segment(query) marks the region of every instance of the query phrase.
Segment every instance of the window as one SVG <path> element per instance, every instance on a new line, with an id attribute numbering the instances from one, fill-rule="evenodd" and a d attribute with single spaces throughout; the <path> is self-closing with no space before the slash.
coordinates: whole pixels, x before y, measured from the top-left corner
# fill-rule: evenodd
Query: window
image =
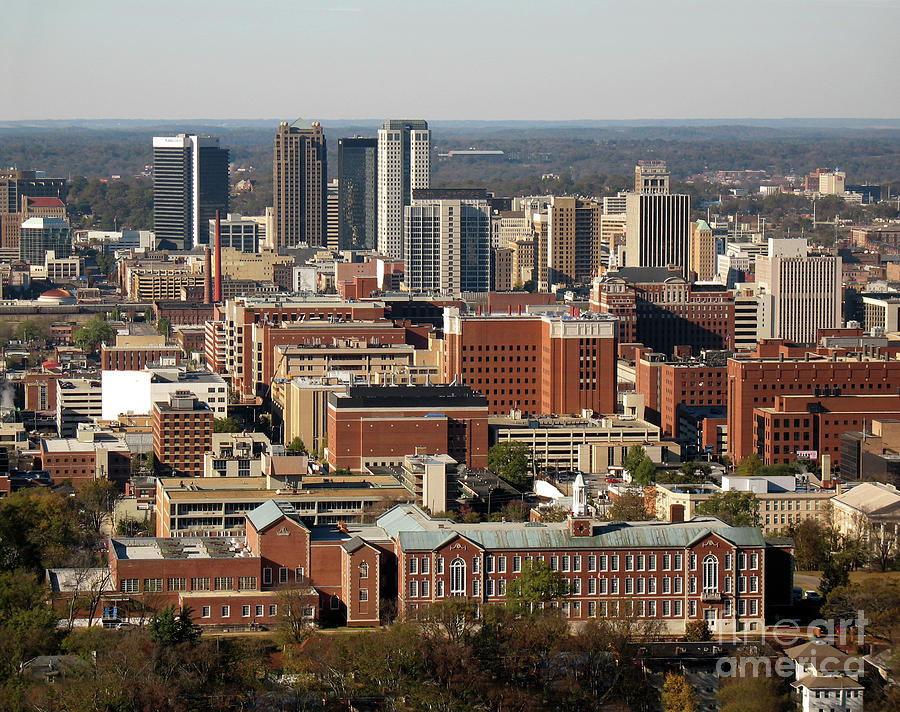
<path id="1" fill-rule="evenodd" d="M 251 612 L 251 608 L 250 605 L 243 605 L 242 608 L 242 617 L 250 617 Z"/>
<path id="2" fill-rule="evenodd" d="M 430 559 L 427 557 L 422 557 L 420 563 L 420 574 L 429 574 L 430 570 Z"/>
<path id="3" fill-rule="evenodd" d="M 758 554 L 755 553 L 750 555 L 750 568 L 753 569 L 758 569 Z"/>
<path id="4" fill-rule="evenodd" d="M 647 570 L 652 571 L 656 571 L 656 554 L 652 555 L 648 555 L 647 560 Z"/>
<path id="5" fill-rule="evenodd" d="M 436 574 L 444 574 L 444 561 L 443 557 L 438 557 L 436 560 Z"/>
<path id="6" fill-rule="evenodd" d="M 289 572 L 288 568 L 284 567 L 279 567 L 279 583 L 284 584 L 288 582 Z"/>
<path id="7" fill-rule="evenodd" d="M 556 556 L 550 556 L 550 561 L 549 565 L 552 570 L 558 570 L 559 568 L 558 561 L 558 557 Z"/>
<path id="8" fill-rule="evenodd" d="M 257 588 L 257 578 L 254 576 L 250 577 L 239 577 L 238 582 L 238 586 L 239 590 L 253 590 Z"/>
<path id="9" fill-rule="evenodd" d="M 487 579 L 485 583 L 486 593 L 487 596 L 493 596 L 495 588 L 494 583 L 494 579 Z"/>
<path id="10" fill-rule="evenodd" d="M 588 595 L 596 595 L 596 579 L 592 577 L 587 579 L 588 583 L 587 590 Z"/>
<path id="11" fill-rule="evenodd" d="M 676 599 L 673 603 L 673 616 L 682 616 L 682 601 Z"/>
<path id="12" fill-rule="evenodd" d="M 667 617 L 671 615 L 671 604 L 669 600 L 664 600 L 662 603 L 662 616 Z"/>
<path id="13" fill-rule="evenodd" d="M 682 554 L 675 554 L 673 560 L 673 570 L 682 570 Z"/>
<path id="14" fill-rule="evenodd" d="M 682 593 L 682 577 L 675 577 L 673 580 L 673 593 L 678 594 Z"/>
<path id="15" fill-rule="evenodd" d="M 268 607 L 268 615 L 271 617 L 275 617 L 277 614 L 277 604 L 269 604 Z"/>
<path id="16" fill-rule="evenodd" d="M 636 558 L 636 570 L 641 571 L 645 570 L 645 559 L 644 555 L 638 555 Z"/>
<path id="17" fill-rule="evenodd" d="M 209 606 L 202 606 L 201 609 L 201 617 L 203 618 L 207 618 L 211 617 L 211 607 Z"/>
<path id="18" fill-rule="evenodd" d="M 451 562 L 450 569 L 450 596 L 465 596 L 466 592 L 466 577 L 465 564 L 462 558 L 457 557 Z"/>
<path id="19" fill-rule="evenodd" d="M 639 576 L 636 580 L 635 593 L 640 594 L 644 594 L 644 579 Z"/>
<path id="20" fill-rule="evenodd" d="M 588 572 L 597 572 L 597 559 L 596 555 L 589 555 L 587 560 L 588 566 Z"/>
<path id="21" fill-rule="evenodd" d="M 588 617 L 596 617 L 596 603 L 593 601 L 589 601 L 587 609 Z"/>
<path id="22" fill-rule="evenodd" d="M 210 590 L 210 578 L 206 577 L 201 577 L 197 578 L 191 578 L 191 590 L 195 591 L 202 590 Z"/>
<path id="23" fill-rule="evenodd" d="M 746 599 L 738 599 L 738 616 L 746 616 Z"/>
<path id="24" fill-rule="evenodd" d="M 656 583 L 656 579 L 648 576 L 647 583 L 647 592 L 650 594 L 655 594 L 657 587 Z"/>
<path id="25" fill-rule="evenodd" d="M 758 601 L 755 599 L 751 599 L 749 602 L 749 615 L 754 616 L 758 615 Z"/>
<path id="26" fill-rule="evenodd" d="M 168 591 L 182 591 L 186 590 L 186 578 L 182 577 L 178 577 L 174 578 L 168 578 Z"/>
<path id="27" fill-rule="evenodd" d="M 724 581 L 724 593 L 728 594 L 732 593 L 732 584 L 733 578 L 730 576 L 725 576 Z"/>
<path id="28" fill-rule="evenodd" d="M 512 562 L 512 570 L 515 574 L 521 572 L 521 565 L 522 561 L 521 556 L 514 556 Z"/>
<path id="29" fill-rule="evenodd" d="M 359 592 L 359 601 L 362 602 L 367 602 L 368 600 L 368 589 L 360 589 Z"/>
<path id="30" fill-rule="evenodd" d="M 626 595 L 633 593 L 633 579 L 629 577 L 625 579 L 625 586 L 624 591 Z"/>
<path id="31" fill-rule="evenodd" d="M 230 606 L 228 605 L 225 605 L 221 606 L 221 616 L 222 618 L 226 618 L 230 617 Z"/>
<path id="32" fill-rule="evenodd" d="M 362 562 L 359 567 L 359 579 L 367 579 L 369 574 L 368 565 L 366 562 Z"/>
<path id="33" fill-rule="evenodd" d="M 727 570 L 731 570 L 732 566 L 732 554 L 726 554 L 724 558 L 724 569 Z"/>
<path id="34" fill-rule="evenodd" d="M 634 555 L 625 555 L 625 571 L 634 571 Z"/>
<path id="35" fill-rule="evenodd" d="M 215 577 L 215 590 L 229 590 L 233 589 L 233 577 Z"/>
<path id="36" fill-rule="evenodd" d="M 718 559 L 710 553 L 703 560 L 703 593 L 718 593 Z"/>
<path id="37" fill-rule="evenodd" d="M 647 602 L 646 616 L 650 617 L 656 617 L 656 601 L 652 600 L 648 601 Z"/>
<path id="38" fill-rule="evenodd" d="M 429 580 L 424 580 L 420 582 L 420 596 L 425 597 L 429 596 Z"/>
<path id="39" fill-rule="evenodd" d="M 436 597 L 444 597 L 444 580 L 439 580 L 435 582 L 436 590 Z"/>
<path id="40" fill-rule="evenodd" d="M 689 577 L 689 593 L 694 594 L 697 592 L 697 577 Z"/>
<path id="41" fill-rule="evenodd" d="M 747 568 L 747 557 L 745 553 L 741 553 L 739 556 L 739 570 L 743 570 Z"/>
<path id="42" fill-rule="evenodd" d="M 499 556 L 497 560 L 498 568 L 498 573 L 506 573 L 507 560 L 506 556 Z"/>
<path id="43" fill-rule="evenodd" d="M 667 577 L 662 578 L 661 585 L 662 594 L 666 594 L 670 593 L 671 587 L 671 581 L 670 577 L 666 576 Z"/>
<path id="44" fill-rule="evenodd" d="M 759 589 L 758 584 L 758 576 L 750 576 L 749 579 L 749 589 L 751 593 L 757 593 Z"/>
<path id="45" fill-rule="evenodd" d="M 418 574 L 418 558 L 414 557 L 411 557 L 408 562 L 409 574 Z"/>
<path id="46" fill-rule="evenodd" d="M 122 579 L 120 582 L 120 590 L 124 593 L 137 593 L 139 590 L 139 579 Z"/>
<path id="47" fill-rule="evenodd" d="M 605 555 L 601 555 L 599 558 L 599 571 L 608 571 L 608 557 Z"/>
<path id="48" fill-rule="evenodd" d="M 610 595 L 617 595 L 619 592 L 619 580 L 616 578 L 612 578 L 610 581 Z"/>
<path id="49" fill-rule="evenodd" d="M 409 597 L 418 597 L 418 580 L 410 580 L 408 585 L 409 587 Z"/>
<path id="50" fill-rule="evenodd" d="M 566 555 L 562 557 L 562 572 L 566 572 L 570 571 L 570 556 Z"/>
<path id="51" fill-rule="evenodd" d="M 610 555 L 610 571 L 619 571 L 619 555 Z"/>
<path id="52" fill-rule="evenodd" d="M 697 569 L 697 556 L 694 554 L 690 554 L 689 559 L 689 564 L 690 570 L 694 571 L 695 570 Z"/>
<path id="53" fill-rule="evenodd" d="M 256 605 L 255 608 L 255 616 L 260 617 L 264 616 L 264 606 L 262 605 Z"/>
<path id="54" fill-rule="evenodd" d="M 671 556 L 668 554 L 663 554 L 662 557 L 662 569 L 666 571 L 670 570 L 671 566 Z"/>
<path id="55" fill-rule="evenodd" d="M 694 599 L 689 602 L 689 616 L 694 617 L 697 613 L 697 603 Z"/>
<path id="56" fill-rule="evenodd" d="M 264 585 L 268 585 L 272 584 L 272 568 L 267 567 L 263 569 L 263 581 Z"/>
<path id="57" fill-rule="evenodd" d="M 576 578 L 571 580 L 571 593 L 574 595 L 581 595 L 581 578 Z"/>
<path id="58" fill-rule="evenodd" d="M 582 565 L 582 559 L 581 555 L 574 555 L 572 558 L 572 570 L 575 572 L 580 572 Z"/>
<path id="59" fill-rule="evenodd" d="M 163 591 L 163 580 L 160 578 L 149 578 L 144 580 L 144 592 L 159 592 Z"/>
<path id="60" fill-rule="evenodd" d="M 476 579 L 473 579 L 472 584 L 472 594 L 475 598 L 480 596 L 480 580 Z"/>
<path id="61" fill-rule="evenodd" d="M 480 572 L 480 565 L 481 561 L 480 557 L 475 556 L 472 560 L 472 564 L 473 574 L 476 574 Z"/>
<path id="62" fill-rule="evenodd" d="M 747 576 L 740 576 L 738 580 L 738 593 L 746 593 L 747 587 Z"/>

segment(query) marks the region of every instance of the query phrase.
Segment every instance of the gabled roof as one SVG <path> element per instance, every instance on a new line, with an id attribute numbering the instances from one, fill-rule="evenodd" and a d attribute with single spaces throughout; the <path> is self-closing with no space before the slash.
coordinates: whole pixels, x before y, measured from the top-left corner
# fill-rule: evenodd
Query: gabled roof
<path id="1" fill-rule="evenodd" d="M 368 547 L 373 549 L 376 548 L 357 535 L 354 537 L 341 543 L 342 548 L 349 553 L 353 553 L 358 550 L 364 547 Z"/>
<path id="2" fill-rule="evenodd" d="M 277 521 L 283 517 L 290 519 L 305 529 L 308 529 L 300 519 L 294 507 L 290 503 L 274 501 L 271 498 L 248 513 L 247 517 L 257 531 L 261 531 Z"/>
<path id="3" fill-rule="evenodd" d="M 880 510 L 893 508 L 900 504 L 900 492 L 892 485 L 876 482 L 865 482 L 855 486 L 848 491 L 834 497 L 834 501 L 851 508 L 871 514 L 875 513 Z"/>
<path id="4" fill-rule="evenodd" d="M 852 657 L 835 647 L 820 640 L 815 640 L 786 649 L 785 654 L 794 661 L 804 663 L 811 663 L 818 668 L 817 661 L 828 661 L 828 667 L 839 668 Z M 832 672 L 823 668 L 822 672 Z"/>
<path id="5" fill-rule="evenodd" d="M 805 687 L 812 690 L 823 689 L 864 689 L 862 684 L 848 677 L 837 675 L 839 676 L 807 676 L 797 681 L 791 683 L 792 687 Z"/>
<path id="6" fill-rule="evenodd" d="M 486 548 L 475 537 L 467 536 L 453 530 L 439 530 L 437 531 L 409 532 L 400 532 L 398 539 L 403 550 L 408 551 L 419 550 L 432 551 L 442 547 L 454 539 L 461 538 L 473 544 L 480 549 Z"/>

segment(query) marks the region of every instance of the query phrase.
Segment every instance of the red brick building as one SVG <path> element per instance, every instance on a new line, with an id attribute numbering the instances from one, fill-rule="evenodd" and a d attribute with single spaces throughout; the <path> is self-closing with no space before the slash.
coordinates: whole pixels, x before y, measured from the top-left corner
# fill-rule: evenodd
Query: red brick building
<path id="1" fill-rule="evenodd" d="M 623 343 L 639 342 L 657 352 L 672 354 L 676 346 L 689 345 L 694 351 L 732 349 L 734 334 L 734 293 L 719 285 L 689 283 L 678 272 L 660 268 L 648 267 L 644 268 L 622 268 L 594 281 L 589 302 L 591 311 L 616 316 L 619 320 L 619 341 Z"/>
<path id="2" fill-rule="evenodd" d="M 56 411 L 57 405 L 57 392 L 58 384 L 61 374 L 46 371 L 38 373 L 26 373 L 24 386 L 25 390 L 25 410 L 30 411 L 45 412 Z"/>
<path id="3" fill-rule="evenodd" d="M 463 383 L 485 395 L 491 415 L 505 414 L 514 408 L 525 414 L 580 414 L 585 408 L 601 414 L 614 412 L 616 400 L 616 320 L 594 315 L 555 316 L 523 314 L 486 314 L 464 315 L 456 308 L 446 308 L 445 312 L 443 356 L 445 381 Z"/>
<path id="4" fill-rule="evenodd" d="M 896 394 L 900 385 L 900 361 L 868 356 L 825 355 L 808 352 L 802 356 L 785 357 L 782 353 L 775 357 L 734 357 L 728 360 L 727 370 L 728 376 L 727 412 L 729 455 L 735 463 L 757 450 L 756 424 L 754 414 L 755 409 L 775 407 L 776 395 L 815 395 L 817 388 L 820 394 L 839 395 L 865 395 Z M 847 430 L 854 430 L 848 419 Z M 833 446 L 837 448 L 840 441 L 834 441 Z M 834 455 L 838 450 L 828 450 Z"/>
<path id="5" fill-rule="evenodd" d="M 163 359 L 173 360 L 176 365 L 182 363 L 183 357 L 181 348 L 177 346 L 108 346 L 104 343 L 101 347 L 101 370 L 142 370 L 151 364 L 158 363 Z"/>
<path id="6" fill-rule="evenodd" d="M 780 552 L 767 545 L 759 529 L 729 527 L 712 518 L 680 523 L 597 524 L 588 519 L 573 518 L 560 524 L 506 523 L 467 525 L 428 518 L 412 506 L 397 507 L 378 520 L 386 530 L 394 532 L 398 571 L 398 611 L 411 611 L 450 597 L 464 597 L 480 603 L 503 603 L 509 584 L 518 576 L 527 561 L 542 561 L 567 577 L 570 593 L 565 599 L 548 604 L 573 620 L 620 615 L 658 619 L 668 633 L 683 633 L 688 622 L 706 619 L 714 633 L 763 630 L 767 590 L 767 555 L 777 559 Z M 396 513 L 406 511 L 405 521 Z"/>
<path id="7" fill-rule="evenodd" d="M 327 417 L 328 447 L 328 464 L 334 468 L 348 468 L 358 473 L 368 466 L 400 465 L 404 457 L 422 448 L 427 452 L 448 454 L 458 462 L 477 469 L 486 467 L 488 444 L 488 408 L 485 398 L 468 387 L 451 385 L 417 386 L 349 386 L 345 392 L 329 394 Z"/>
<path id="8" fill-rule="evenodd" d="M 661 427 L 663 436 L 678 440 L 683 448 L 696 449 L 698 443 L 692 432 L 692 442 L 685 443 L 680 423 L 685 420 L 703 420 L 703 414 L 724 416 L 727 396 L 727 370 L 725 352 L 704 352 L 700 358 L 669 358 L 661 354 L 654 354 L 643 348 L 635 363 L 635 390 L 645 397 L 645 418 Z"/>
<path id="9" fill-rule="evenodd" d="M 203 455 L 211 449 L 214 417 L 212 410 L 189 391 L 176 391 L 169 396 L 169 402 L 154 402 L 151 418 L 154 452 L 157 474 L 172 476 L 202 476 L 204 468 Z"/>
<path id="10" fill-rule="evenodd" d="M 55 485 L 69 480 L 77 490 L 86 482 L 96 479 L 108 479 L 124 490 L 126 483 L 131 476 L 131 452 L 124 442 L 114 438 L 90 440 L 80 440 L 76 438 L 46 438 L 41 440 L 40 453 L 41 469 L 48 471 Z"/>
<path id="11" fill-rule="evenodd" d="M 829 395 L 832 391 L 826 387 L 813 395 L 780 395 L 775 397 L 773 407 L 754 408 L 756 451 L 766 464 L 788 463 L 798 458 L 798 452 L 816 452 L 814 460 L 830 454 L 833 470 L 840 466 L 841 436 L 844 432 L 866 430 L 874 419 L 900 419 L 900 395 L 890 394 Z"/>

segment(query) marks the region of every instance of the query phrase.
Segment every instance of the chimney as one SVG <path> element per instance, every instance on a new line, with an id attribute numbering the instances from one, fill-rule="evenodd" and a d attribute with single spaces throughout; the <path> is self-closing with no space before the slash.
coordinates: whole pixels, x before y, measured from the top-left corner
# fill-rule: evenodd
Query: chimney
<path id="1" fill-rule="evenodd" d="M 212 275 L 211 252 L 208 246 L 204 248 L 204 285 L 203 302 L 206 306 L 211 304 L 212 290 Z"/>
<path id="2" fill-rule="evenodd" d="M 216 211 L 215 226 L 215 282 L 214 299 L 216 304 L 221 303 L 222 299 L 222 266 L 221 247 L 220 216 L 219 211 Z"/>

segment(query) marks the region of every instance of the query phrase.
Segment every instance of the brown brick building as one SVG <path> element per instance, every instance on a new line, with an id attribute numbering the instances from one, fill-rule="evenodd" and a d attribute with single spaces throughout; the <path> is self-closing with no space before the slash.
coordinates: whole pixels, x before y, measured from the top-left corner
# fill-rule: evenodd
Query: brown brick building
<path id="1" fill-rule="evenodd" d="M 585 408 L 601 414 L 615 411 L 616 320 L 593 315 L 547 316 L 524 314 L 490 314 L 462 315 L 457 308 L 447 308 L 445 312 L 443 356 L 445 381 L 463 383 L 485 395 L 491 415 L 505 414 L 514 408 L 525 414 L 580 414 Z"/>
<path id="2" fill-rule="evenodd" d="M 833 469 L 840 468 L 841 448 L 841 435 L 846 432 L 863 430 L 871 425 L 874 419 L 900 419 L 900 394 L 888 394 L 828 395 L 834 391 L 826 387 L 811 395 L 780 395 L 775 397 L 773 406 L 755 408 L 753 415 L 756 426 L 754 435 L 756 452 L 761 456 L 766 464 L 788 463 L 798 458 L 798 452 L 815 452 L 817 460 L 826 454 L 830 455 Z"/>
<path id="3" fill-rule="evenodd" d="M 727 415 L 729 455 L 735 463 L 757 450 L 756 423 L 754 417 L 755 409 L 775 407 L 776 395 L 815 395 L 817 388 L 820 395 L 865 395 L 896 394 L 900 385 L 900 361 L 870 356 L 827 355 L 808 352 L 802 356 L 734 357 L 728 360 L 727 370 L 728 376 Z M 839 443 L 837 439 L 829 452 L 835 456 Z M 854 430 L 847 417 L 848 425 L 844 430 Z"/>
<path id="4" fill-rule="evenodd" d="M 616 316 L 619 320 L 619 341 L 623 343 L 641 343 L 657 352 L 672 354 L 676 346 L 689 345 L 694 351 L 732 349 L 734 335 L 734 294 L 720 285 L 695 284 L 685 281 L 678 271 L 670 271 L 665 268 L 647 267 L 643 268 L 623 268 L 607 274 L 593 283 L 590 299 L 590 311 Z"/>
<path id="5" fill-rule="evenodd" d="M 173 359 L 175 365 L 180 364 L 183 356 L 181 348 L 177 346 L 144 346 L 140 345 L 118 346 L 108 346 L 104 343 L 101 347 L 101 370 L 142 370 L 151 364 L 160 363 L 162 359 Z"/>
<path id="6" fill-rule="evenodd" d="M 328 442 L 328 462 L 331 467 L 361 471 L 367 466 L 401 465 L 405 456 L 416 452 L 421 447 L 427 452 L 448 454 L 459 462 L 476 469 L 486 467 L 488 444 L 488 408 L 486 399 L 467 386 L 447 385 L 428 386 L 349 386 L 345 392 L 329 394 L 327 418 Z"/>
<path id="7" fill-rule="evenodd" d="M 176 391 L 170 395 L 168 402 L 154 402 L 151 418 L 154 453 L 157 473 L 172 476 L 203 476 L 203 455 L 211 449 L 214 417 L 213 412 L 190 391 Z"/>
<path id="8" fill-rule="evenodd" d="M 108 479 L 113 482 L 122 490 L 131 475 L 131 453 L 128 447 L 123 441 L 113 438 L 95 439 L 61 438 L 41 439 L 40 459 L 41 468 L 49 472 L 54 484 L 60 484 L 69 480 L 77 490 L 86 482 L 96 479 Z"/>

